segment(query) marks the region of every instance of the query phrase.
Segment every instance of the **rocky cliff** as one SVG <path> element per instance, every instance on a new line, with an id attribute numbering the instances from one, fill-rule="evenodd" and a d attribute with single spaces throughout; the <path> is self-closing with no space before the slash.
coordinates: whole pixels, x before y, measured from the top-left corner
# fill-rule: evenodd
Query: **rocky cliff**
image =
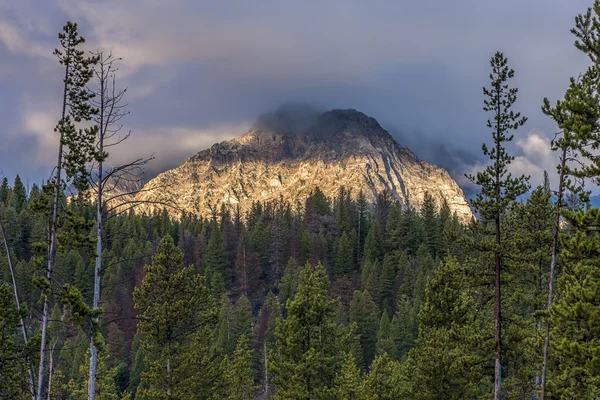
<path id="1" fill-rule="evenodd" d="M 439 205 L 444 200 L 464 223 L 473 216 L 461 189 L 445 170 L 427 162 L 418 159 L 410 150 L 399 145 L 375 119 L 355 110 L 334 110 L 312 117 L 291 115 L 284 109 L 261 117 L 250 131 L 239 138 L 218 143 L 190 158 L 181 166 L 163 173 L 147 183 L 136 199 L 162 203 L 176 204 L 182 210 L 207 217 L 223 203 L 233 206 L 238 205 L 243 213 L 249 209 L 253 201 L 268 201 L 282 198 L 292 204 L 298 204 L 318 186 L 329 197 L 335 196 L 340 186 L 350 189 L 355 197 L 361 188 L 370 200 L 386 189 L 400 202 L 420 208 L 426 191 L 430 193 Z M 161 205 L 143 204 L 142 210 L 149 211 Z"/>

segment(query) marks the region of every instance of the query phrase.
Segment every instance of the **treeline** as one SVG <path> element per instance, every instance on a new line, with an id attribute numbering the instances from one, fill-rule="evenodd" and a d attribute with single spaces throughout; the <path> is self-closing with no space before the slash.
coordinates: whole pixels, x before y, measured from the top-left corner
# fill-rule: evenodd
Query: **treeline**
<path id="1" fill-rule="evenodd" d="M 464 229 L 445 203 L 439 210 L 429 195 L 421 212 L 404 208 L 384 192 L 372 207 L 361 194 L 355 201 L 343 187 L 335 199 L 328 199 L 317 189 L 305 202 L 302 212 L 296 212 L 286 203 L 255 204 L 247 216 L 225 208 L 208 220 L 187 216 L 171 220 L 167 211 L 151 216 L 113 213 L 106 221 L 104 231 L 103 309 L 100 330 L 104 351 L 100 392 L 104 397 L 107 384 L 116 395 L 127 391 L 134 394 L 153 385 L 142 377 L 149 375 L 153 363 L 166 362 L 160 354 L 167 346 L 173 350 L 172 369 L 191 373 L 193 382 L 213 371 L 214 375 L 203 390 L 189 384 L 173 384 L 176 398 L 185 397 L 183 393 L 212 393 L 226 396 L 218 388 L 239 388 L 240 384 L 224 385 L 227 357 L 236 366 L 236 355 L 247 357 L 247 396 L 274 392 L 277 374 L 268 367 L 276 348 L 276 320 L 288 314 L 289 302 L 296 299 L 302 274 L 314 273 L 304 265 L 320 266 L 321 306 L 336 339 L 331 343 L 342 355 L 350 348 L 352 358 L 363 373 L 368 371 L 376 355 L 386 352 L 394 359 L 401 360 L 414 345 L 417 334 L 417 313 L 424 300 L 426 283 L 443 257 L 458 252 L 456 241 Z M 27 325 L 32 334 L 38 329 L 40 289 L 30 282 L 36 268 L 33 252 L 22 252 L 45 238 L 45 221 L 28 207 L 40 194 L 35 184 L 28 195 L 18 176 L 11 188 L 5 178 L 0 189 L 0 215 L 12 253 L 22 306 L 28 310 Z M 86 396 L 90 328 L 73 320 L 70 307 L 56 301 L 50 320 L 50 370 L 52 398 L 68 398 L 76 393 Z M 85 303 L 92 303 L 94 255 L 89 249 L 65 249 L 59 252 L 53 278 L 57 287 L 69 286 L 78 288 Z M 204 367 L 181 367 L 177 357 L 190 356 L 190 348 L 212 355 Z M 93 205 L 71 204 L 74 213 L 93 223 L 95 215 Z M 163 329 L 176 331 L 173 343 L 162 337 L 150 338 Z M 11 282 L 6 259 L 1 260 L 5 282 Z M 157 366 L 157 377 L 165 377 L 165 370 Z M 23 389 L 23 374 L 18 374 L 19 389 Z M 197 318 L 207 321 L 198 326 Z M 235 372 L 229 379 L 241 376 Z M 312 288 L 305 295 L 313 296 Z M 246 344 L 239 349 L 239 340 Z M 329 373 L 338 372 L 333 366 Z"/>
<path id="2" fill-rule="evenodd" d="M 86 58 L 76 24 L 67 23 L 59 37 L 61 49 L 54 52 L 65 71 L 62 114 L 54 131 L 59 135 L 58 160 L 51 179 L 40 187 L 25 188 L 20 178 L 0 183 L 0 272 L 5 283 L 0 286 L 0 396 L 4 398 L 63 399 L 248 399 L 259 398 L 296 399 L 600 399 L 600 210 L 589 207 L 584 183 L 600 182 L 600 161 L 595 151 L 600 145 L 599 59 L 600 39 L 600 0 L 575 22 L 576 47 L 590 58 L 590 67 L 569 83 L 564 99 L 552 104 L 546 98 L 541 108 L 561 129 L 551 145 L 559 160 L 557 190 L 552 192 L 547 175 L 543 185 L 531 190 L 528 176 L 512 176 L 509 171 L 513 158 L 508 151 L 514 133 L 527 119 L 515 110 L 518 90 L 510 85 L 514 74 L 502 52 L 491 58 L 490 84 L 483 89 L 491 141 L 481 147 L 489 166 L 468 179 L 481 189 L 472 204 L 478 218 L 463 226 L 446 203 L 437 205 L 428 194 L 419 211 L 397 202 L 384 192 L 370 205 L 362 192 L 343 187 L 332 200 L 317 189 L 298 207 L 282 202 L 256 203 L 245 216 L 235 208 L 223 207 L 206 219 L 180 213 L 170 204 L 153 204 L 164 211 L 149 215 L 137 214 L 129 194 L 113 190 L 139 178 L 139 170 L 149 160 L 139 159 L 118 167 L 109 166 L 107 148 L 119 144 L 129 136 L 120 134 L 124 91 L 115 90 L 116 59 L 100 52 Z"/>
<path id="3" fill-rule="evenodd" d="M 327 199 L 318 189 L 306 200 L 302 212 L 293 212 L 288 204 L 256 204 L 246 217 L 224 208 L 210 220 L 187 216 L 174 220 L 164 211 L 157 215 L 113 214 L 105 221 L 102 312 L 97 339 L 99 351 L 97 398 L 266 398 L 387 398 L 391 399 L 490 398 L 494 379 L 494 257 L 476 247 L 486 239 L 480 221 L 463 227 L 445 203 L 439 209 L 428 195 L 421 212 L 405 208 L 382 193 L 373 206 L 360 198 L 354 201 L 343 187 L 336 199 Z M 544 308 L 546 304 L 555 206 L 548 187 L 538 187 L 525 203 L 515 203 L 504 217 L 506 258 L 502 278 L 504 390 L 508 398 L 525 398 L 538 392 L 542 361 Z M 598 374 L 583 361 L 597 349 L 598 336 L 588 336 L 599 322 L 592 317 L 598 312 L 598 233 L 589 228 L 600 218 L 596 210 L 577 216 L 563 232 L 565 246 L 560 263 L 559 300 L 551 311 L 553 349 L 550 353 L 549 384 L 554 398 L 566 398 L 576 390 L 586 398 L 594 398 Z M 10 188 L 5 179 L 0 187 L 0 216 L 13 257 L 24 321 L 31 338 L 39 331 L 40 289 L 30 282 L 37 270 L 30 248 L 45 236 L 45 221 L 27 207 L 40 192 L 35 185 L 28 194 L 18 178 Z M 90 323 L 75 317 L 69 302 L 53 302 L 49 333 L 49 392 L 52 399 L 87 398 Z M 35 347 L 23 346 L 12 289 L 3 284 L 3 373 L 6 397 L 29 398 L 26 380 L 27 363 L 35 363 Z M 94 262 L 93 251 L 66 248 L 58 252 L 55 274 L 56 286 L 76 286 L 87 304 L 91 303 Z M 93 222 L 94 205 L 71 205 L 75 214 Z M 6 259 L 0 261 L 5 282 L 11 281 Z"/>

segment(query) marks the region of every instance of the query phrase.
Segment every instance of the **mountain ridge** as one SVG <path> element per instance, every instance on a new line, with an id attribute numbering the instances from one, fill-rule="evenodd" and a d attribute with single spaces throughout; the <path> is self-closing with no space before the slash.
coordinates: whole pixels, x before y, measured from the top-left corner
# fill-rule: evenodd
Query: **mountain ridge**
<path id="1" fill-rule="evenodd" d="M 400 145 L 374 118 L 354 109 L 337 109 L 299 119 L 282 109 L 261 116 L 250 131 L 240 137 L 218 143 L 192 156 L 179 167 L 163 172 L 146 184 L 135 200 L 159 203 L 172 202 L 184 211 L 201 216 L 208 216 L 218 210 L 223 203 L 232 206 L 239 206 L 242 212 L 247 211 L 254 201 L 273 201 L 281 198 L 293 204 L 303 200 L 318 186 L 328 197 L 334 197 L 341 186 L 345 186 L 355 198 L 361 188 L 371 202 L 386 189 L 396 200 L 419 209 L 423 201 L 425 192 L 429 192 L 439 205 L 445 200 L 462 222 L 468 222 L 473 215 L 461 189 L 445 170 L 419 158 L 407 148 Z M 153 211 L 156 207 L 151 204 L 141 204 L 142 211 Z"/>

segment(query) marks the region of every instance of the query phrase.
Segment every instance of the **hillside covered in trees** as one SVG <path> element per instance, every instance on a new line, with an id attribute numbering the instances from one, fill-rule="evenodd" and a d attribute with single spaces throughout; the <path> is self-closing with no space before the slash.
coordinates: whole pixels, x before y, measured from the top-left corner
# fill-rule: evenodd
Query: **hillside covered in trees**
<path id="1" fill-rule="evenodd" d="M 384 190 L 370 203 L 364 193 L 343 185 L 332 198 L 316 187 L 304 202 L 255 201 L 249 211 L 224 206 L 202 219 L 161 201 L 152 202 L 152 212 L 142 213 L 132 199 L 141 170 L 151 159 L 138 159 L 116 168 L 109 163 L 111 146 L 122 145 L 128 134 L 120 136 L 124 91 L 115 89 L 117 59 L 110 54 L 84 52 L 76 23 L 67 23 L 59 36 L 60 48 L 54 52 L 65 71 L 62 114 L 56 126 L 58 160 L 50 180 L 27 189 L 20 177 L 0 183 L 0 398 L 15 399 L 489 399 L 600 399 L 600 210 L 589 205 L 589 191 L 600 183 L 600 103 L 597 90 L 600 83 L 600 0 L 591 10 L 575 19 L 576 47 L 589 57 L 591 67 L 569 82 L 563 100 L 544 100 L 540 107 L 561 129 L 551 145 L 559 160 L 556 183 L 544 173 L 544 184 L 531 188 L 528 176 L 514 176 L 510 172 L 512 135 L 528 120 L 517 111 L 517 91 L 512 80 L 515 74 L 503 53 L 497 52 L 490 61 L 490 82 L 483 88 L 484 108 L 489 117 L 482 151 L 488 162 L 479 172 L 466 177 L 480 190 L 471 204 L 477 218 L 464 224 L 446 203 L 425 194 L 420 210 L 400 203 Z M 134 191 L 114 191 L 124 183 L 130 183 Z"/>

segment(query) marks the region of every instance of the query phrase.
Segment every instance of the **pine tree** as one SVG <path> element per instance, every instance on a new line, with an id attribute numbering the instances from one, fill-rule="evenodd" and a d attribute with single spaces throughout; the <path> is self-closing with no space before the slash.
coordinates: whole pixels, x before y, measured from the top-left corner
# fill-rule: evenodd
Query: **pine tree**
<path id="1" fill-rule="evenodd" d="M 356 400 L 361 399 L 361 387 L 360 370 L 356 365 L 352 356 L 350 355 L 346 355 L 341 369 L 336 376 L 332 393 L 332 398 L 338 400 Z"/>
<path id="2" fill-rule="evenodd" d="M 341 277 L 350 274 L 354 271 L 354 250 L 347 234 L 345 230 L 339 239 L 337 244 L 335 260 L 334 267 L 336 277 Z"/>
<path id="3" fill-rule="evenodd" d="M 23 184 L 19 175 L 16 175 L 13 185 L 9 205 L 15 209 L 17 213 L 20 213 L 23 208 L 27 203 L 27 194 L 25 186 Z"/>
<path id="4" fill-rule="evenodd" d="M 568 190 L 576 194 L 582 194 L 582 185 L 577 183 L 577 179 L 586 176 L 598 181 L 600 173 L 600 165 L 594 151 L 600 141 L 598 130 L 600 115 L 597 90 L 599 58 L 598 53 L 600 46 L 600 2 L 595 0 L 593 8 L 589 8 L 584 15 L 578 15 L 575 20 L 575 27 L 571 31 L 576 38 L 575 47 L 586 55 L 591 62 L 589 69 L 577 78 L 572 78 L 563 100 L 557 101 L 553 108 L 548 99 L 544 99 L 542 111 L 556 122 L 562 133 L 552 143 L 552 150 L 559 153 L 559 165 L 557 166 L 559 177 L 553 232 L 553 243 L 551 252 L 550 273 L 547 307 L 547 312 L 552 308 L 556 262 L 559 248 L 560 213 L 567 204 L 563 197 Z M 546 324 L 541 385 L 541 399 L 545 400 L 551 326 L 547 319 Z M 582 167 L 573 169 L 573 165 Z"/>
<path id="5" fill-rule="evenodd" d="M 335 301 L 329 300 L 327 296 L 329 282 L 324 268 L 320 264 L 314 267 L 307 263 L 299 277 L 298 291 L 293 300 L 288 300 L 286 318 L 278 322 L 276 329 L 276 351 L 272 353 L 271 372 L 276 389 L 275 399 L 287 399 L 330 398 L 336 375 L 343 364 L 347 333 L 338 329 L 333 320 Z"/>
<path id="6" fill-rule="evenodd" d="M 381 236 L 381 227 L 380 222 L 376 220 L 371 226 L 365 239 L 364 250 L 364 262 L 372 262 L 381 261 L 382 251 L 381 245 L 382 241 Z"/>
<path id="7" fill-rule="evenodd" d="M 379 279 L 379 295 L 380 309 L 385 310 L 389 313 L 392 313 L 394 308 L 394 287 L 396 275 L 395 263 L 393 255 L 389 253 L 385 255 L 381 272 Z"/>
<path id="8" fill-rule="evenodd" d="M 363 365 L 361 366 L 363 370 L 367 370 L 371 363 L 375 355 L 375 348 L 377 337 L 379 317 L 379 311 L 378 307 L 366 290 L 362 292 L 356 290 L 350 303 L 349 316 L 350 323 L 356 324 L 357 328 L 356 332 L 359 336 L 359 339 L 362 351 L 362 357 Z"/>
<path id="9" fill-rule="evenodd" d="M 486 324 L 476 318 L 475 298 L 469 291 L 470 282 L 465 278 L 472 274 L 471 266 L 464 267 L 451 258 L 440 266 L 432 280 L 428 283 L 426 298 L 419 314 L 419 335 L 416 347 L 410 351 L 407 362 L 412 365 L 411 378 L 414 392 L 409 397 L 421 400 L 454 399 L 489 399 L 491 395 L 490 385 L 492 376 L 487 372 L 492 370 L 487 352 L 488 348 L 494 348 L 485 335 Z"/>
<path id="10" fill-rule="evenodd" d="M 225 246 L 223 234 L 216 223 L 213 221 L 210 236 L 203 262 L 205 276 L 207 285 L 215 297 L 224 292 L 225 286 L 231 282 L 232 275 L 229 266 L 229 258 Z"/>
<path id="11" fill-rule="evenodd" d="M 559 296 L 551 308 L 550 319 L 552 330 L 552 351 L 549 358 L 550 366 L 549 370 L 548 389 L 551 398 L 582 398 L 591 399 L 600 398 L 600 236 L 597 228 L 600 223 L 600 209 L 594 208 L 584 212 L 574 213 L 568 212 L 564 215 L 576 229 L 576 235 L 571 238 L 564 236 L 564 253 L 568 261 L 558 282 Z"/>
<path id="12" fill-rule="evenodd" d="M 279 285 L 279 296 L 282 304 L 287 304 L 287 300 L 291 299 L 295 296 L 297 289 L 298 281 L 298 277 L 301 270 L 298 266 L 294 258 L 290 258 L 288 262 L 283 276 Z"/>
<path id="13" fill-rule="evenodd" d="M 64 188 L 72 184 L 78 193 L 77 198 L 82 199 L 87 192 L 88 184 L 87 163 L 91 161 L 94 153 L 94 140 L 97 130 L 95 125 L 83 129 L 77 128 L 76 124 L 90 121 L 96 112 L 89 102 L 93 95 L 86 87 L 93 74 L 92 67 L 97 61 L 96 57 L 84 57 L 85 52 L 79 48 L 86 40 L 79 35 L 77 24 L 68 21 L 58 36 L 62 48 L 53 52 L 64 69 L 62 105 L 61 117 L 55 129 L 59 136 L 58 154 L 54 174 L 43 190 L 44 196 L 37 208 L 47 213 L 49 224 L 48 223 L 47 250 L 41 253 L 46 257 L 45 279 L 38 279 L 38 285 L 48 290 L 53 282 L 54 265 L 60 239 L 62 247 L 69 241 L 82 245 L 84 241 L 78 231 L 89 228 L 83 219 L 62 209 Z M 41 400 L 44 391 L 47 350 L 47 332 L 50 309 L 50 293 L 44 289 L 39 369 L 38 373 L 36 397 Z M 67 228 L 65 234 L 58 236 L 59 223 Z M 44 261 L 40 258 L 40 265 Z M 44 247 L 45 242 L 39 247 Z"/>
<path id="14" fill-rule="evenodd" d="M 437 254 L 438 234 L 437 213 L 437 209 L 435 201 L 431 195 L 426 191 L 420 213 L 423 220 L 423 225 L 425 233 L 425 242 L 430 253 L 434 258 Z"/>
<path id="15" fill-rule="evenodd" d="M 5 203 L 7 200 L 10 189 L 7 177 L 3 177 L 1 185 L 0 183 L 0 203 Z"/>
<path id="16" fill-rule="evenodd" d="M 386 353 L 391 356 L 394 352 L 394 338 L 391 321 L 386 310 L 384 309 L 381 319 L 379 323 L 379 330 L 377 335 L 376 350 L 376 355 L 378 356 Z"/>
<path id="17" fill-rule="evenodd" d="M 393 316 L 391 329 L 392 329 L 394 341 L 394 349 L 390 356 L 397 360 L 402 360 L 415 345 L 418 333 L 418 319 L 417 321 L 418 308 L 415 306 L 414 301 L 406 296 L 400 296 L 398 300 L 397 309 L 397 313 Z"/>
<path id="18" fill-rule="evenodd" d="M 514 77 L 514 70 L 509 68 L 507 60 L 502 53 L 498 52 L 492 57 L 490 64 L 492 69 L 490 76 L 491 84 L 489 88 L 484 87 L 483 92 L 486 97 L 484 101 L 484 111 L 493 113 L 493 119 L 488 121 L 487 126 L 492 130 L 493 146 L 490 150 L 486 144 L 482 145 L 483 154 L 490 158 L 491 164 L 483 171 L 478 173 L 474 176 L 468 175 L 469 180 L 481 187 L 481 191 L 472 203 L 484 222 L 494 227 L 494 241 L 488 245 L 494 255 L 495 297 L 495 384 L 494 400 L 501 400 L 502 372 L 502 327 L 501 292 L 503 251 L 502 236 L 502 220 L 506 211 L 515 200 L 529 189 L 528 177 L 522 176 L 515 178 L 506 170 L 514 158 L 507 153 L 505 148 L 506 144 L 512 141 L 515 136 L 510 132 L 524 125 L 527 119 L 517 112 L 512 111 L 512 107 L 516 101 L 518 88 L 509 88 L 508 80 Z"/>
<path id="19" fill-rule="evenodd" d="M 149 361 L 149 371 L 142 373 L 142 386 L 137 393 L 145 398 L 181 398 L 187 389 L 182 383 L 194 372 L 186 365 L 184 357 L 190 346 L 194 332 L 213 322 L 216 314 L 213 300 L 205 287 L 203 278 L 195 274 L 192 266 L 183 267 L 183 254 L 174 244 L 171 237 L 165 236 L 160 243 L 151 265 L 145 266 L 146 274 L 140 288 L 134 290 L 135 307 L 140 313 L 138 328 L 142 335 L 141 340 Z"/>
<path id="20" fill-rule="evenodd" d="M 364 380 L 361 389 L 363 399 L 382 400 L 394 400 L 400 398 L 400 377 L 398 372 L 400 368 L 397 362 L 390 359 L 386 352 L 374 360 L 371 370 Z"/>
<path id="21" fill-rule="evenodd" d="M 29 390 L 23 384 L 22 374 L 26 371 L 23 363 L 24 349 L 16 343 L 13 337 L 18 328 L 21 326 L 21 322 L 25 315 L 24 310 L 19 311 L 16 305 L 12 291 L 8 284 L 4 284 L 0 286 L 0 397 L 8 399 L 18 399 L 24 397 L 21 395 Z"/>
<path id="22" fill-rule="evenodd" d="M 231 359 L 225 358 L 222 369 L 225 371 L 224 382 L 225 394 L 223 399 L 234 400 L 255 399 L 254 394 L 258 388 L 255 384 L 255 372 L 253 368 L 253 363 L 254 351 L 250 348 L 250 343 L 246 335 L 241 335 L 238 340 L 236 347 Z"/>

